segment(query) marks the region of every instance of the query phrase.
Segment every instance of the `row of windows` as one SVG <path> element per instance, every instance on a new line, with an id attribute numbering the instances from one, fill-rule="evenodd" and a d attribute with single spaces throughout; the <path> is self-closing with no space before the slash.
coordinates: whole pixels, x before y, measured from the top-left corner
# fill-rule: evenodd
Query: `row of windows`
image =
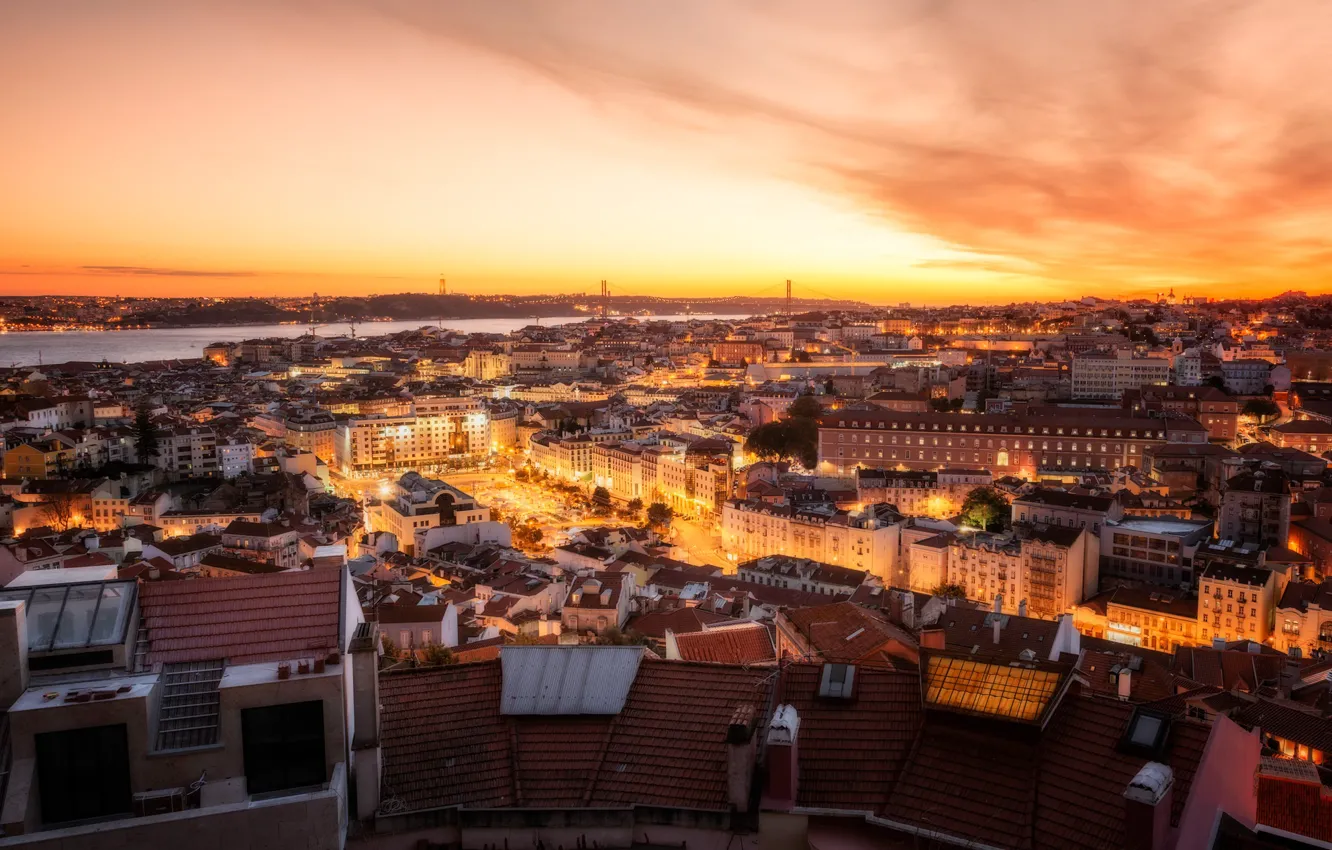
<path id="1" fill-rule="evenodd" d="M 884 429 L 886 424 L 891 430 L 897 430 L 900 424 L 895 421 L 890 423 L 865 421 L 863 427 L 867 429 Z M 950 423 L 941 430 L 937 422 L 928 428 L 922 422 L 915 430 L 954 431 L 954 425 Z M 1090 437 L 1097 436 L 1097 428 L 1082 428 L 1081 435 Z M 1140 433 L 1144 439 L 1153 439 L 1153 431 L 1144 430 Z M 1105 437 L 1110 436 L 1110 429 L 1100 428 L 1098 436 Z M 1129 431 L 1129 438 L 1139 438 L 1139 430 L 1133 429 Z M 1035 426 L 1028 426 L 1025 433 L 1034 435 L 1038 432 Z M 1050 427 L 1042 426 L 1039 433 L 1048 436 L 1051 432 Z M 975 433 L 982 433 L 982 425 L 973 425 L 970 430 Z M 995 425 L 989 425 L 984 428 L 985 433 L 995 433 Z M 1054 433 L 1058 435 L 1065 435 L 1065 427 L 1056 427 Z M 1023 434 L 1021 426 L 1013 426 L 1012 434 Z M 1124 436 L 1123 429 L 1114 429 L 1113 436 L 1118 437 Z M 851 420 L 850 427 L 861 428 L 860 420 Z M 912 430 L 912 422 L 902 423 L 902 430 Z M 1165 431 L 1155 432 L 1155 439 L 1165 439 Z M 969 427 L 965 424 L 958 424 L 957 431 L 966 432 Z M 1072 436 L 1078 436 L 1080 429 L 1075 427 L 1068 430 Z M 999 426 L 999 433 L 1009 433 L 1009 426 Z M 839 427 L 845 427 L 845 423 L 839 423 Z"/>

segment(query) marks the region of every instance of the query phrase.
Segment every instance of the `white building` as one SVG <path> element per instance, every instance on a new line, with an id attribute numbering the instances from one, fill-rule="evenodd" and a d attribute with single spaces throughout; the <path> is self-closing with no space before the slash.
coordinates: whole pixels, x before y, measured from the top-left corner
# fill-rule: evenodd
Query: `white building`
<path id="1" fill-rule="evenodd" d="M 775 505 L 756 501 L 728 500 L 722 507 L 722 544 L 729 557 L 737 561 L 747 561 L 771 555 L 787 555 L 867 572 L 887 581 L 893 574 L 898 556 L 900 515 L 889 505 L 871 505 L 861 512 L 851 513 L 828 505 L 812 506 Z"/>
<path id="2" fill-rule="evenodd" d="M 1095 399 L 1119 399 L 1125 390 L 1153 384 L 1165 385 L 1170 383 L 1171 369 L 1169 361 L 1158 358 L 1134 358 L 1129 350 L 1121 350 L 1112 354 L 1103 352 L 1090 352 L 1074 357 L 1072 371 L 1072 394 L 1074 398 Z"/>

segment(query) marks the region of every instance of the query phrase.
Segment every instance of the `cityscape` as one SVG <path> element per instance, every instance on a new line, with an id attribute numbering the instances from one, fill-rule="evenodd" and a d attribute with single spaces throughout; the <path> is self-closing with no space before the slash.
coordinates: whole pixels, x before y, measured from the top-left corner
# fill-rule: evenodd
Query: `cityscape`
<path id="1" fill-rule="evenodd" d="M 0 11 L 0 78 L 31 81 L 0 103 L 0 195 L 0 597 L 0 850 L 259 849 L 264 850 L 1285 850 L 1332 847 L 1332 200 L 1325 175 L 1329 8 L 1313 2 L 1133 4 L 935 2 L 391 2 L 15 4 Z"/>

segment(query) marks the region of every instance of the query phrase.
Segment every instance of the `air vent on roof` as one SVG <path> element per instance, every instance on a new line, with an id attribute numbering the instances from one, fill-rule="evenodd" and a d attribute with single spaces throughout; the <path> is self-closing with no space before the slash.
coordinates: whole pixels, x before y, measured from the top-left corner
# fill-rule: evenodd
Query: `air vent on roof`
<path id="1" fill-rule="evenodd" d="M 821 697 L 835 699 L 849 699 L 852 694 L 855 672 L 855 666 L 837 663 L 830 663 L 823 666 L 819 695 Z"/>

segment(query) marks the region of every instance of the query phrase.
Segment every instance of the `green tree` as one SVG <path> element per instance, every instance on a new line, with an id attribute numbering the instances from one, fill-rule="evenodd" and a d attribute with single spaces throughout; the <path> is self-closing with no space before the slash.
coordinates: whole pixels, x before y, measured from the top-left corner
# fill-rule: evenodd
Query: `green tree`
<path id="1" fill-rule="evenodd" d="M 823 408 L 816 396 L 807 393 L 799 396 L 787 409 L 787 416 L 794 418 L 801 418 L 816 419 L 823 414 Z"/>
<path id="2" fill-rule="evenodd" d="M 746 449 L 764 460 L 791 459 L 797 460 L 807 468 L 812 469 L 817 465 L 818 424 L 815 420 L 801 416 L 797 416 L 759 426 L 752 431 L 746 441 Z"/>
<path id="3" fill-rule="evenodd" d="M 1226 388 L 1224 380 L 1221 376 L 1213 375 L 1205 380 L 1204 384 L 1225 392 Z"/>
<path id="4" fill-rule="evenodd" d="M 141 406 L 136 410 L 135 427 L 135 441 L 139 463 L 146 464 L 151 464 L 158 451 L 158 445 L 155 426 L 152 420 L 149 409 L 146 404 Z"/>
<path id="5" fill-rule="evenodd" d="M 608 506 L 611 504 L 611 497 L 608 490 L 604 487 L 598 486 L 594 488 L 591 498 L 593 503 Z"/>
<path id="6" fill-rule="evenodd" d="M 1255 398 L 1246 402 L 1241 411 L 1244 415 L 1263 421 L 1274 418 L 1280 415 L 1280 407 L 1270 399 L 1262 398 Z"/>
<path id="7" fill-rule="evenodd" d="M 626 513 L 629 519 L 636 519 L 642 513 L 644 506 L 642 499 L 638 498 L 634 498 L 629 501 L 626 506 Z"/>
<path id="8" fill-rule="evenodd" d="M 430 643 L 423 649 L 420 666 L 427 667 L 432 667 L 450 665 L 457 663 L 457 658 L 454 652 L 448 647 L 440 644 Z"/>
<path id="9" fill-rule="evenodd" d="M 515 547 L 527 551 L 541 549 L 544 538 L 544 532 L 532 519 L 522 523 L 518 523 L 511 521 L 510 525 L 512 532 L 512 542 Z"/>
<path id="10" fill-rule="evenodd" d="M 674 517 L 674 511 L 669 505 L 655 501 L 647 508 L 647 524 L 661 533 L 668 529 Z"/>
<path id="11" fill-rule="evenodd" d="M 948 598 L 965 599 L 966 597 L 965 589 L 957 584 L 943 583 L 931 589 L 931 595 Z"/>
<path id="12" fill-rule="evenodd" d="M 640 645 L 646 642 L 642 636 L 632 630 L 622 632 L 618 627 L 611 626 L 601 631 L 596 640 L 597 645 Z"/>
<path id="13" fill-rule="evenodd" d="M 964 500 L 960 514 L 966 523 L 986 531 L 1005 529 L 1008 525 L 1011 512 L 1008 502 L 1001 492 L 991 487 L 979 487 L 973 489 Z"/>

